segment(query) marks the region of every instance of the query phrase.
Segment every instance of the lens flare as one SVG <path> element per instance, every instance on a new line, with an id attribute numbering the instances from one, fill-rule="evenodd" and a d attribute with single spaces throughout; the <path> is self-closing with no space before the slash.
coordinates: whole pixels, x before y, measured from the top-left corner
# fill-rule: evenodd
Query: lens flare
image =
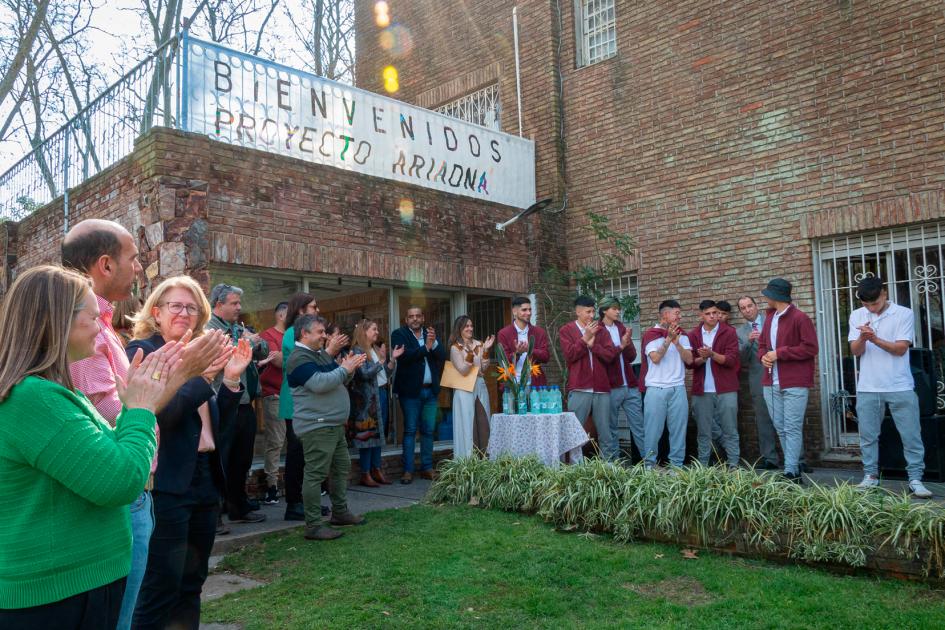
<path id="1" fill-rule="evenodd" d="M 407 271 L 407 284 L 409 289 L 421 289 L 424 287 L 423 272 L 419 267 L 413 267 Z"/>
<path id="2" fill-rule="evenodd" d="M 407 28 L 400 24 L 394 24 L 380 32 L 378 36 L 378 42 L 381 48 L 395 57 L 402 57 L 410 53 L 413 47 L 413 41 L 411 33 Z"/>
<path id="3" fill-rule="evenodd" d="M 385 90 L 390 93 L 396 93 L 399 89 L 399 74 L 397 70 L 394 66 L 390 65 L 383 69 L 382 75 L 384 83 Z"/>
<path id="4" fill-rule="evenodd" d="M 376 25 L 381 28 L 386 28 L 390 23 L 389 7 L 387 2 L 382 0 L 374 4 L 375 21 Z"/>
<path id="5" fill-rule="evenodd" d="M 401 198 L 398 209 L 402 223 L 406 225 L 410 225 L 413 223 L 414 215 L 414 205 L 411 199 Z"/>

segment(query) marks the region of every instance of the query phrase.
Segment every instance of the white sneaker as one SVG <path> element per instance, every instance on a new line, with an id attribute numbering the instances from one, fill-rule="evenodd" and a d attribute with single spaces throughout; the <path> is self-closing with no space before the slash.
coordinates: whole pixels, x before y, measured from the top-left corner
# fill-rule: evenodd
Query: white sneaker
<path id="1" fill-rule="evenodd" d="M 863 478 L 861 482 L 855 487 L 859 490 L 867 490 L 879 487 L 880 483 L 878 478 L 876 476 L 866 474 Z"/>
<path id="2" fill-rule="evenodd" d="M 926 488 L 920 480 L 910 480 L 909 487 L 912 493 L 916 498 L 927 499 L 933 496 L 932 492 Z"/>

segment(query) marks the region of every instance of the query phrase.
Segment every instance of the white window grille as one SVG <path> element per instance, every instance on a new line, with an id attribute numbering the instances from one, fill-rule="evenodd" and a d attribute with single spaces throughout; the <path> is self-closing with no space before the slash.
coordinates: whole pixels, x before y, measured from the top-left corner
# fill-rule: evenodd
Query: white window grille
<path id="1" fill-rule="evenodd" d="M 578 58 L 578 66 L 587 66 L 609 58 L 615 56 L 617 51 L 615 5 L 615 0 L 575 0 L 575 17 Z"/>
<path id="2" fill-rule="evenodd" d="M 928 380 L 926 384 L 936 396 L 936 413 L 945 412 L 945 382 L 942 375 L 945 362 L 945 273 L 945 223 L 934 223 L 820 240 L 813 246 L 820 354 L 821 399 L 827 445 L 834 449 L 854 448 L 859 444 L 855 412 L 855 397 L 858 359 L 851 354 L 848 339 L 850 313 L 861 306 L 855 295 L 856 284 L 865 277 L 879 276 L 885 281 L 890 301 L 912 309 L 915 319 L 915 348 L 910 352 L 915 374 L 917 367 Z"/>
<path id="3" fill-rule="evenodd" d="M 439 107 L 434 111 L 468 122 L 501 131 L 500 116 L 500 105 L 498 84 L 496 83 L 472 93 Z"/>
<path id="4" fill-rule="evenodd" d="M 632 335 L 637 351 L 637 358 L 634 362 L 639 364 L 641 348 L 640 344 L 642 333 L 640 325 L 640 316 L 638 284 L 636 275 L 627 274 L 604 281 L 603 291 L 605 295 L 621 299 L 628 296 L 633 296 L 636 300 L 637 308 L 632 318 L 628 319 L 626 311 L 622 315 L 625 324 L 632 327 Z"/>

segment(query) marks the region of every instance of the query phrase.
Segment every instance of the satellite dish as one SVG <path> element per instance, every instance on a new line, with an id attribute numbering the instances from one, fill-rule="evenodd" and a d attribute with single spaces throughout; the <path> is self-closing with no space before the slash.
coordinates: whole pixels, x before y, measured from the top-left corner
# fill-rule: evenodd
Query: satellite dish
<path id="1" fill-rule="evenodd" d="M 503 223 L 497 223 L 495 227 L 499 231 L 503 231 L 508 226 L 524 218 L 542 210 L 549 206 L 552 202 L 552 198 L 546 198 L 538 201 Z"/>

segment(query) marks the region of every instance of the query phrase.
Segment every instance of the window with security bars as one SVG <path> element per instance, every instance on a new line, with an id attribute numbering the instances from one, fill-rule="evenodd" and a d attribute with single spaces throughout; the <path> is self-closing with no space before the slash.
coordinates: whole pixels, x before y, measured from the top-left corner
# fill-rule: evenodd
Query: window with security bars
<path id="1" fill-rule="evenodd" d="M 590 65 L 609 58 L 615 56 L 617 51 L 616 32 L 615 0 L 575 0 L 575 32 L 577 39 L 577 65 L 581 67 Z"/>
<path id="2" fill-rule="evenodd" d="M 468 122 L 501 131 L 499 93 L 498 84 L 496 83 L 457 99 L 435 109 L 435 111 Z"/>
<path id="3" fill-rule="evenodd" d="M 641 335 L 639 297 L 637 279 L 635 275 L 628 274 L 613 278 L 603 282 L 599 289 L 604 295 L 621 299 L 628 296 L 634 297 L 637 308 L 632 318 L 627 319 L 627 312 L 622 313 L 623 320 L 626 325 L 632 327 L 632 337 L 637 350 L 637 358 L 634 363 L 640 363 L 641 344 Z"/>
<path id="4" fill-rule="evenodd" d="M 819 342 L 821 347 L 820 372 L 825 435 L 828 446 L 835 449 L 854 448 L 859 444 L 855 410 L 856 388 L 859 360 L 852 355 L 848 341 L 850 313 L 861 306 L 855 294 L 857 285 L 863 278 L 877 276 L 884 280 L 890 301 L 913 310 L 915 329 L 914 347 L 909 351 L 918 393 L 923 387 L 934 400 L 935 413 L 945 413 L 945 381 L 943 377 L 945 356 L 945 223 L 931 223 L 826 239 L 817 242 L 814 247 L 815 275 Z"/>

